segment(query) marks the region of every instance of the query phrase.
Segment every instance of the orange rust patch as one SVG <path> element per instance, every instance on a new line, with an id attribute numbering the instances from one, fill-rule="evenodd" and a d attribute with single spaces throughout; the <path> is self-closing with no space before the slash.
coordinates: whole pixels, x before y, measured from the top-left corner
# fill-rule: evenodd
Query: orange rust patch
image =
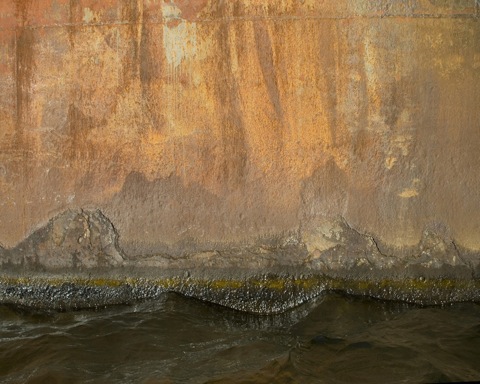
<path id="1" fill-rule="evenodd" d="M 208 0 L 176 0 L 169 2 L 174 4 L 181 10 L 182 14 L 182 18 L 189 21 L 193 21 L 197 18 L 199 13 L 204 9 L 207 4 Z"/>
<path id="2" fill-rule="evenodd" d="M 17 25 L 16 10 L 15 4 L 8 2 L 0 2 L 0 24 L 3 29 L 9 29 L 14 27 Z"/>
<path id="3" fill-rule="evenodd" d="M 174 28 L 178 26 L 181 22 L 181 20 L 177 19 L 173 19 L 168 21 L 167 20 L 166 26 L 169 28 Z"/>

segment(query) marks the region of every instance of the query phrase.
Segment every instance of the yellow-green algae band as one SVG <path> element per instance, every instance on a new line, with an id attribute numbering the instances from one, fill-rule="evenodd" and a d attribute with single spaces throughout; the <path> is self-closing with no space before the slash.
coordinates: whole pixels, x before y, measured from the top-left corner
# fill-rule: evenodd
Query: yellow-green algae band
<path id="1" fill-rule="evenodd" d="M 5 276 L 0 279 L 0 302 L 45 309 L 67 310 L 119 304 L 127 304 L 142 300 L 153 300 L 168 292 L 174 292 L 246 312 L 265 314 L 281 313 L 304 303 L 327 291 L 338 291 L 354 295 L 365 295 L 380 299 L 397 300 L 426 305 L 435 305 L 459 301 L 479 301 L 480 281 L 475 279 L 467 280 L 439 279 L 384 279 L 376 281 L 335 278 L 326 275 L 294 276 L 263 275 L 240 279 L 211 279 L 188 277 L 149 278 L 51 277 L 17 277 Z"/>

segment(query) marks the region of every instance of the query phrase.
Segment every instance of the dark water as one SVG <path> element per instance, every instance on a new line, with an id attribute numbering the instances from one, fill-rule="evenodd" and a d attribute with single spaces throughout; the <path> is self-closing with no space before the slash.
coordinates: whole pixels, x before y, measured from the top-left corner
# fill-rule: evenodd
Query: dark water
<path id="1" fill-rule="evenodd" d="M 7 383 L 258 383 L 416 383 L 480 380 L 480 305 L 471 303 L 456 304 L 443 307 L 423 307 L 329 294 L 306 306 L 280 316 L 264 317 L 245 314 L 168 293 L 161 301 L 100 310 L 65 313 L 34 313 L 16 308 L 0 307 L 0 381 Z"/>

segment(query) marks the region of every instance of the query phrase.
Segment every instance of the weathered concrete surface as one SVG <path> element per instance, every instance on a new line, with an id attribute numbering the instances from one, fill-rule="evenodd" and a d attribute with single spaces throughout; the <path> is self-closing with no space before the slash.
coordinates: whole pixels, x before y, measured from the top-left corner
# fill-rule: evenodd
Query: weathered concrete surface
<path id="1" fill-rule="evenodd" d="M 292 273 L 318 273 L 340 278 L 375 279 L 396 278 L 478 279 L 480 271 L 480 11 L 476 0 L 334 1 L 184 0 L 8 0 L 0 2 L 0 256 L 5 277 L 56 271 L 67 279 L 93 267 L 115 272 L 117 278 L 154 271 L 210 269 L 215 276 L 225 276 L 237 268 L 263 273 L 291 268 Z"/>

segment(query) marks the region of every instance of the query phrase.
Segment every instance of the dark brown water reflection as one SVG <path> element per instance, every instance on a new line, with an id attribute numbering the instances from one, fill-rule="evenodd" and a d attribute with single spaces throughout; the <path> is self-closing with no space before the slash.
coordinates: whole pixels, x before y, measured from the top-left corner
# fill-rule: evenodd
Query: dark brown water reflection
<path id="1" fill-rule="evenodd" d="M 168 293 L 159 301 L 100 310 L 65 313 L 39 313 L 8 307 L 0 307 L 0 381 L 7 383 L 349 383 L 441 382 L 480 380 L 480 304 L 466 303 L 437 307 L 419 307 L 406 304 L 327 294 L 313 303 L 283 315 L 267 317 L 249 315 Z"/>

